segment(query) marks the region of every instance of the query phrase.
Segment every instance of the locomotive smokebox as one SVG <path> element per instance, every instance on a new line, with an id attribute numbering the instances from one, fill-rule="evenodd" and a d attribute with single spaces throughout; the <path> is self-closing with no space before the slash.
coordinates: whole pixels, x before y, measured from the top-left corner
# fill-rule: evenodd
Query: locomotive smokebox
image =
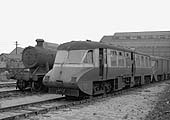
<path id="1" fill-rule="evenodd" d="M 36 39 L 37 45 L 35 46 L 42 47 L 43 47 L 44 40 L 42 39 Z"/>
<path id="2" fill-rule="evenodd" d="M 42 39 L 36 39 L 37 45 L 34 47 L 30 46 L 25 48 L 23 51 L 22 55 L 22 59 L 23 63 L 26 68 L 34 68 L 38 66 L 46 66 L 48 64 L 50 68 L 53 65 L 56 52 L 51 51 L 45 48 L 44 49 L 43 43 L 44 45 L 44 40 Z"/>

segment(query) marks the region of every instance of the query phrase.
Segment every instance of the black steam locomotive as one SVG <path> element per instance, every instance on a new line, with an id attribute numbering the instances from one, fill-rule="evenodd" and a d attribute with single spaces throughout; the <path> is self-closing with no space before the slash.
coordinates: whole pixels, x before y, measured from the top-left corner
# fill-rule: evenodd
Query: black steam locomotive
<path id="1" fill-rule="evenodd" d="M 24 69 L 15 75 L 15 79 L 17 79 L 17 85 L 16 87 L 23 91 L 27 88 L 31 88 L 31 90 L 35 91 L 39 91 L 44 89 L 44 87 L 42 83 L 42 80 L 45 74 L 52 68 L 55 58 L 57 50 L 57 44 L 53 44 L 53 48 L 48 46 L 46 48 L 44 45 L 45 43 L 43 39 L 38 39 L 36 40 L 37 44 L 35 47 L 31 46 L 27 47 L 23 50 L 22 56 L 22 60 L 25 67 L 25 69 Z M 52 44 L 51 42 L 50 44 Z"/>

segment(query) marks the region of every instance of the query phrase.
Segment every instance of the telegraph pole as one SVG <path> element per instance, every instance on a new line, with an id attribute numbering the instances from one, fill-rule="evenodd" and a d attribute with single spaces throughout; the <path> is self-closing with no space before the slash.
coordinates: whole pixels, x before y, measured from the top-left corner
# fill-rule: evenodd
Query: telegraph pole
<path id="1" fill-rule="evenodd" d="M 15 42 L 16 48 L 16 55 L 17 53 L 17 49 L 18 45 L 19 45 L 17 41 Z"/>

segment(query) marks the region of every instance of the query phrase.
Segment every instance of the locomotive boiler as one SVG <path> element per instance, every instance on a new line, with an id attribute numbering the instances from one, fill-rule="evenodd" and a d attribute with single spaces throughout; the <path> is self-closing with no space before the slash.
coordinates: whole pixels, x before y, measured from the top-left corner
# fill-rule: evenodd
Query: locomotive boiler
<path id="1" fill-rule="evenodd" d="M 58 93 L 68 96 L 80 97 L 82 96 L 103 94 L 135 86 L 139 86 L 144 84 L 148 84 L 155 81 L 158 81 L 170 78 L 170 59 L 156 58 L 152 57 L 146 54 L 140 53 L 136 51 L 102 43 L 98 42 L 86 41 L 74 41 L 66 43 L 59 45 L 53 68 L 43 77 L 43 84 L 49 88 L 49 92 Z"/>
<path id="2" fill-rule="evenodd" d="M 22 60 L 25 67 L 25 69 L 16 75 L 17 83 L 17 88 L 18 88 L 23 91 L 24 90 L 27 88 L 31 88 L 34 91 L 39 91 L 43 89 L 44 88 L 42 82 L 42 80 L 45 74 L 52 68 L 56 54 L 57 50 L 57 44 L 53 44 L 53 47 L 50 47 L 46 45 L 43 39 L 38 39 L 36 40 L 37 44 L 35 47 L 31 46 L 26 47 L 23 51 L 22 56 Z"/>

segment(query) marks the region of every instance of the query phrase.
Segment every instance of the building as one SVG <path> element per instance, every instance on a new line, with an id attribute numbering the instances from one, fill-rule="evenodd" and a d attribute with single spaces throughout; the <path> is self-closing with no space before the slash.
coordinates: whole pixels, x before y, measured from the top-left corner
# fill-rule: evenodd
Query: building
<path id="1" fill-rule="evenodd" d="M 150 55 L 165 57 L 170 58 L 170 31 L 150 31 L 146 32 L 120 32 L 113 34 L 115 35 L 103 36 L 102 40 L 100 41 L 108 44 L 112 44 L 120 46 L 128 47 L 129 48 L 133 48 L 137 51 L 138 51 L 149 54 Z"/>
<path id="2" fill-rule="evenodd" d="M 9 75 L 9 71 L 16 69 L 21 68 L 21 69 L 25 67 L 24 66 L 22 60 L 22 54 L 23 48 L 17 47 L 17 50 L 16 48 L 9 54 L 4 53 L 0 54 L 0 81 L 7 81 L 8 79 L 7 80 L 7 75 Z"/>
<path id="3" fill-rule="evenodd" d="M 23 48 L 19 47 L 16 48 L 9 54 L 4 53 L 0 54 L 0 68 L 3 69 L 18 68 L 23 68 L 24 67 L 22 61 L 22 54 Z"/>
<path id="4" fill-rule="evenodd" d="M 48 42 L 44 42 L 43 45 L 44 48 L 53 50 L 57 50 L 58 44 Z"/>

